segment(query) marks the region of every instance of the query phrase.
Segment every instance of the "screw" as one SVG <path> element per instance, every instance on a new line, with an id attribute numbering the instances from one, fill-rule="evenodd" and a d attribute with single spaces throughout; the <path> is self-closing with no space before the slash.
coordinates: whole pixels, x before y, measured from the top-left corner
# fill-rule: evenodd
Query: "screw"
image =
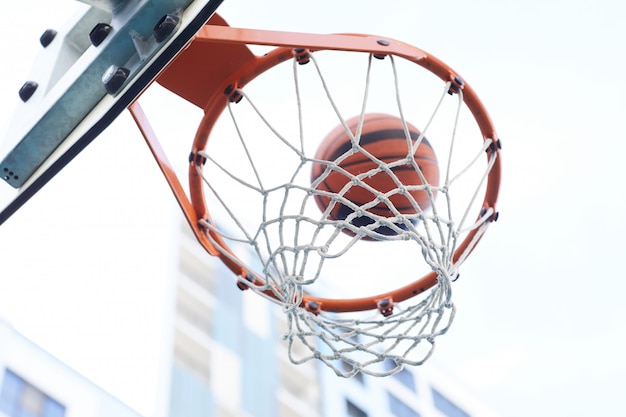
<path id="1" fill-rule="evenodd" d="M 306 310 L 316 315 L 318 315 L 321 311 L 321 307 L 317 302 L 313 301 L 308 301 L 305 305 Z"/>
<path id="2" fill-rule="evenodd" d="M 175 15 L 167 14 L 160 19 L 153 29 L 153 33 L 156 41 L 159 43 L 163 42 L 169 36 L 176 30 L 180 22 L 180 17 Z"/>
<path id="3" fill-rule="evenodd" d="M 237 91 L 234 92 L 229 98 L 230 102 L 237 104 L 243 99 L 243 95 Z"/>
<path id="4" fill-rule="evenodd" d="M 500 139 L 495 140 L 497 141 L 491 143 L 487 149 L 484 151 L 487 153 L 494 153 L 502 149 L 502 143 Z"/>
<path id="5" fill-rule="evenodd" d="M 27 81 L 27 82 L 23 84 L 19 91 L 19 96 L 22 101 L 25 102 L 29 100 L 38 88 L 38 83 L 37 83 L 33 81 Z"/>
<path id="6" fill-rule="evenodd" d="M 389 46 L 390 44 L 390 42 L 386 40 L 382 39 L 378 39 L 380 40 L 377 40 L 377 43 L 382 46 Z M 386 54 L 376 53 L 372 55 L 374 56 L 374 58 L 382 60 L 383 59 L 386 57 Z"/>
<path id="7" fill-rule="evenodd" d="M 227 86 L 224 91 L 224 95 L 229 95 L 233 92 L 234 88 L 234 85 L 231 84 Z"/>
<path id="8" fill-rule="evenodd" d="M 10 181 L 11 179 L 15 180 L 19 180 L 19 176 L 17 175 L 6 167 L 2 169 L 5 174 L 3 178 L 5 179 L 3 180 Z"/>
<path id="9" fill-rule="evenodd" d="M 121 87 L 128 78 L 130 74 L 130 70 L 126 68 L 122 67 L 118 67 L 112 64 L 106 71 L 102 77 L 102 81 L 106 90 L 109 94 L 113 95 L 118 92 Z"/>
<path id="10" fill-rule="evenodd" d="M 225 95 L 229 96 L 229 101 L 235 103 L 235 104 L 239 103 L 242 99 L 243 95 L 237 91 L 234 85 L 230 84 L 225 88 L 224 93 Z"/>
<path id="11" fill-rule="evenodd" d="M 195 159 L 196 165 L 201 166 L 205 165 L 207 160 L 207 158 L 202 155 L 198 153 Z M 248 278 L 247 276 L 246 278 Z"/>
<path id="12" fill-rule="evenodd" d="M 386 298 L 379 301 L 378 300 L 377 306 L 382 315 L 386 317 L 392 315 L 394 306 L 393 307 L 393 302 L 390 298 Z"/>
<path id="13" fill-rule="evenodd" d="M 295 58 L 299 65 L 304 65 L 310 62 L 310 57 L 309 50 L 304 48 L 295 48 L 294 50 Z"/>
<path id="14" fill-rule="evenodd" d="M 456 75 L 452 78 L 448 94 L 450 94 L 451 95 L 455 93 L 459 93 L 460 90 L 464 87 L 464 83 L 463 79 Z"/>
<path id="15" fill-rule="evenodd" d="M 52 29 L 47 29 L 41 36 L 39 40 L 40 40 L 40 44 L 45 48 L 53 41 L 57 34 L 57 31 Z"/>
<path id="16" fill-rule="evenodd" d="M 108 24 L 104 23 L 98 23 L 91 31 L 88 36 L 90 41 L 93 46 L 99 46 L 107 37 L 112 30 L 112 26 Z"/>
<path id="17" fill-rule="evenodd" d="M 238 280 L 237 284 L 236 284 L 239 289 L 243 291 L 249 289 L 250 287 L 247 283 L 254 284 L 255 280 L 253 276 L 249 274 L 246 274 L 246 276 L 242 277 L 245 281 L 240 281 Z"/>

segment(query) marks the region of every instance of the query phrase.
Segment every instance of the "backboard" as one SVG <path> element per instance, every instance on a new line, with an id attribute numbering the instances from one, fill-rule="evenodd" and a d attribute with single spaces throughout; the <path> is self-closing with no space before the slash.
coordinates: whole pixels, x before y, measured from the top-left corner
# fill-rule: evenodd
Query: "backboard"
<path id="1" fill-rule="evenodd" d="M 16 85 L 21 102 L 15 112 L 6 137 L 2 141 L 0 156 L 0 176 L 6 184 L 0 184 L 4 188 L 14 188 L 10 197 L 1 201 L 0 224 L 4 222 L 107 127 L 121 112 L 129 106 L 211 17 L 223 0 L 79 0 L 86 5 L 68 22 L 55 29 L 47 29 L 40 38 L 42 49 L 33 66 L 33 71 L 20 89 L 18 79 Z"/>

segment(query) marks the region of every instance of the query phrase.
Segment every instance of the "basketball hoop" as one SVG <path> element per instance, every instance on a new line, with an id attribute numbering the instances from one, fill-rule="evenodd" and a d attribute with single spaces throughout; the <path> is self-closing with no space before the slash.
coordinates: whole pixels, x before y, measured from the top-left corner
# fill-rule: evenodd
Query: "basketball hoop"
<path id="1" fill-rule="evenodd" d="M 469 85 L 451 68 L 422 50 L 391 39 L 364 35 L 315 35 L 230 28 L 216 16 L 156 81 L 205 110 L 189 156 L 189 200 L 164 156 L 138 104 L 130 108 L 200 243 L 229 267 L 242 290 L 250 290 L 282 306 L 287 318 L 286 338 L 292 363 L 300 363 L 317 358 L 345 377 L 361 372 L 382 377 L 398 371 L 406 364 L 419 365 L 431 355 L 436 337 L 447 331 L 455 313 L 450 283 L 459 277 L 459 267 L 471 253 L 491 223 L 497 219 L 496 204 L 500 180 L 500 142 L 485 108 Z M 397 158 L 382 157 L 366 146 L 364 138 L 370 113 L 387 113 L 400 122 L 400 141 L 408 151 Z M 328 161 L 315 156 L 322 140 L 334 127 L 345 133 L 346 149 Z M 418 160 L 420 145 L 428 143 L 436 156 L 438 171 L 436 182 L 421 168 Z M 367 170 L 352 173 L 345 162 L 354 155 L 364 156 Z M 247 45 L 265 45 L 274 48 L 259 56 L 253 55 Z M 383 175 L 393 187 L 377 190 L 373 178 Z M 321 186 L 332 176 L 344 178 L 339 188 Z M 402 179 L 407 166 L 413 169 L 411 185 Z M 370 198 L 355 202 L 355 187 Z M 334 288 L 339 297 L 327 297 L 328 288 Z M 337 215 L 336 207 L 347 208 L 346 215 Z M 400 197 L 407 207 L 398 207 Z"/>

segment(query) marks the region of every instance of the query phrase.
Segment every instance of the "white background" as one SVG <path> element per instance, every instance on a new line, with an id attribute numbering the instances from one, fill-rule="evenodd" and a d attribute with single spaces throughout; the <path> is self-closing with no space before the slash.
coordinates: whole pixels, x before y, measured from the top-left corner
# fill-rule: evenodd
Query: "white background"
<path id="1" fill-rule="evenodd" d="M 436 364 L 459 376 L 473 390 L 507 416 L 579 416 L 620 414 L 626 368 L 623 353 L 626 349 L 623 257 L 624 212 L 626 208 L 623 186 L 626 137 L 624 130 L 626 82 L 623 17 L 626 9 L 621 3 L 544 0 L 507 2 L 479 0 L 473 2 L 320 0 L 316 2 L 227 0 L 219 12 L 234 26 L 318 32 L 364 32 L 393 37 L 430 51 L 459 71 L 474 88 L 490 111 L 503 143 L 504 178 L 500 204 L 500 217 L 466 265 L 454 287 L 458 314 L 450 333 L 440 339 L 435 356 Z M 158 415 L 156 399 L 164 300 L 168 293 L 163 271 L 156 270 L 153 260 L 166 255 L 173 243 L 164 241 L 171 224 L 173 202 L 135 127 L 126 114 L 0 229 L 0 314 L 30 338 L 145 415 Z M 26 78 L 43 29 L 63 24 L 74 2 L 67 0 L 36 0 L 5 3 L 0 31 L 0 124 L 5 127 L 17 102 L 17 91 Z M 193 127 L 179 126 L 181 132 L 193 131 Z"/>

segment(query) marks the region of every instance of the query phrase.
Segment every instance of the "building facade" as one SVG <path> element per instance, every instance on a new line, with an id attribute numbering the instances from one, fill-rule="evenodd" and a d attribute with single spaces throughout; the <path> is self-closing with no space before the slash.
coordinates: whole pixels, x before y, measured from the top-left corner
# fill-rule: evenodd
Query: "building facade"
<path id="1" fill-rule="evenodd" d="M 249 291 L 243 291 L 238 288 L 231 272 L 204 251 L 184 224 L 177 256 L 178 272 L 174 284 L 172 352 L 169 417 L 277 417 L 321 417 L 320 385 L 317 364 L 311 363 L 296 367 L 289 362 L 285 345 L 280 343 L 282 323 L 279 308 Z"/>
<path id="2" fill-rule="evenodd" d="M 137 413 L 29 340 L 8 324 L 0 320 L 0 417 L 140 417 Z"/>
<path id="3" fill-rule="evenodd" d="M 381 416 L 412 417 L 503 417 L 495 411 L 455 379 L 441 372 L 432 361 L 419 367 L 406 367 L 400 372 L 388 377 L 380 378 L 359 374 L 348 380 L 338 379 L 334 374 L 322 371 L 320 375 L 321 379 L 324 416 L 367 417 Z"/>
<path id="4" fill-rule="evenodd" d="M 282 339 L 286 324 L 279 307 L 249 291 L 240 291 L 230 271 L 203 250 L 184 224 L 179 241 L 172 313 L 174 317 L 169 417 L 365 417 L 384 416 L 407 417 L 499 417 L 496 413 L 455 380 L 441 372 L 430 362 L 420 367 L 408 367 L 396 375 L 380 378 L 358 374 L 350 379 L 341 378 L 320 362 L 310 361 L 301 365 L 294 365 L 288 359 L 286 343 Z"/>
<path id="5" fill-rule="evenodd" d="M 205 252 L 185 226 L 173 229 L 171 258 L 160 260 L 171 275 L 163 344 L 170 353 L 159 367 L 163 380 L 154 417 L 369 417 L 380 416 L 415 417 L 501 417 L 453 378 L 439 371 L 432 361 L 421 367 L 409 367 L 391 377 L 379 378 L 359 374 L 349 379 L 341 378 L 320 362 L 312 361 L 296 366 L 288 360 L 287 343 L 281 339 L 286 329 L 285 319 L 279 307 L 251 292 L 239 290 L 231 272 Z M 0 417 L 138 417 L 135 412 L 25 338 L 10 326 L 0 321 Z"/>

